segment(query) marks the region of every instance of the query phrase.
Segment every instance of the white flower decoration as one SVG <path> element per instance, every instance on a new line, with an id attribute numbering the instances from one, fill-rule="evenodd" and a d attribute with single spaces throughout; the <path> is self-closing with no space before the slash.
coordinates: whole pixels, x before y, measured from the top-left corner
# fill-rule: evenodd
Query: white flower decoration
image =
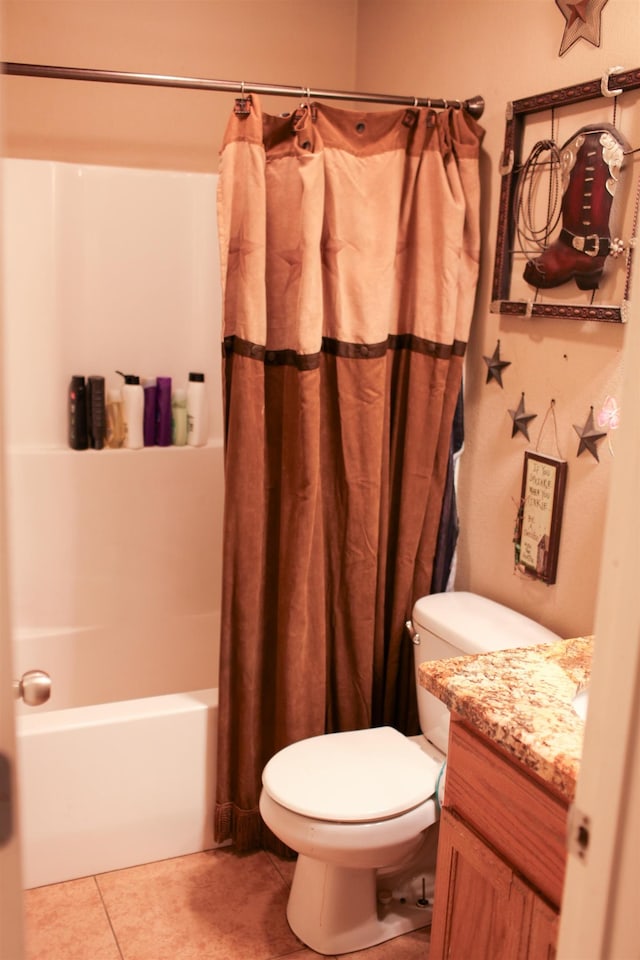
<path id="1" fill-rule="evenodd" d="M 611 430 L 617 429 L 620 424 L 620 409 L 615 398 L 607 396 L 603 405 L 597 416 L 597 425 L 602 429 L 607 428 Z"/>

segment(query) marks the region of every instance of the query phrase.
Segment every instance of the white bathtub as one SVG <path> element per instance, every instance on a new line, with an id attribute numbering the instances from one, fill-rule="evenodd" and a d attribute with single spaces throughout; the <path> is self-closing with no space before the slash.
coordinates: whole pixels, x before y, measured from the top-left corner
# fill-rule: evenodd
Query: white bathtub
<path id="1" fill-rule="evenodd" d="M 224 477 L 223 465 L 220 342 L 220 289 L 215 208 L 217 176 L 11 159 L 1 160 L 3 195 L 2 237 L 5 263 L 3 297 L 5 365 L 3 408 L 6 450 L 10 599 L 16 677 L 33 668 L 47 671 L 52 677 L 52 700 L 41 708 L 19 707 L 18 725 L 25 882 L 30 887 L 203 849 L 212 844 Z M 207 446 L 74 451 L 67 447 L 67 394 L 70 375 L 102 374 L 110 386 L 121 385 L 117 369 L 145 376 L 171 376 L 175 386 L 184 386 L 190 370 L 204 371 L 208 394 L 209 434 Z"/>
<path id="2" fill-rule="evenodd" d="M 116 451 L 75 456 L 67 450 L 9 452 L 9 475 L 12 481 L 11 520 L 14 532 L 12 558 L 15 676 L 35 668 L 49 672 L 52 682 L 51 700 L 40 708 L 18 704 L 18 746 L 25 885 L 29 888 L 201 850 L 212 846 L 216 735 L 219 611 L 220 448 L 212 446 L 192 451 L 172 448 L 138 452 Z M 176 497 L 186 479 L 199 507 L 196 511 Z M 112 508 L 89 517 L 94 494 L 103 502 L 108 488 Z M 130 495 L 140 504 L 134 517 L 119 509 Z M 153 494 L 142 497 L 141 490 L 156 473 Z M 179 500 L 171 512 L 163 506 L 174 499 Z M 50 502 L 46 491 L 58 493 Z"/>
<path id="3" fill-rule="evenodd" d="M 215 786 L 217 715 L 217 689 L 190 692 L 18 716 L 17 722 L 24 885 L 29 888 L 208 849 L 214 846 L 212 829 Z"/>

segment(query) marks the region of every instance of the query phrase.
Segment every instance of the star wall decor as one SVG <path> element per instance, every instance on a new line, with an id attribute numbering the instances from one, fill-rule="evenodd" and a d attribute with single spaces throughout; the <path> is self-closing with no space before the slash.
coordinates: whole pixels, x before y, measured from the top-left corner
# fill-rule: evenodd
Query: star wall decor
<path id="1" fill-rule="evenodd" d="M 559 52 L 559 56 L 563 56 L 578 39 L 585 39 L 596 47 L 600 47 L 602 11 L 608 0 L 554 0 L 565 18 L 566 22 Z"/>
<path id="2" fill-rule="evenodd" d="M 482 356 L 487 366 L 487 372 L 486 385 L 493 379 L 503 388 L 502 377 L 502 370 L 511 364 L 509 361 L 502 361 L 500 358 L 500 340 L 498 340 L 494 351 L 492 357 Z"/>
<path id="3" fill-rule="evenodd" d="M 537 417 L 537 414 L 526 414 L 525 411 L 524 392 L 523 392 L 517 409 L 508 411 L 512 418 L 513 424 L 511 437 L 514 438 L 518 432 L 523 434 L 526 439 L 529 440 L 528 427 L 528 423 L 533 419 Z"/>
<path id="4" fill-rule="evenodd" d="M 585 424 L 581 427 L 574 424 L 574 428 L 580 439 L 577 454 L 578 457 L 584 450 L 588 450 L 596 460 L 600 462 L 596 445 L 598 441 L 607 436 L 606 432 L 598 431 L 595 426 L 594 419 L 594 410 L 592 406 Z"/>

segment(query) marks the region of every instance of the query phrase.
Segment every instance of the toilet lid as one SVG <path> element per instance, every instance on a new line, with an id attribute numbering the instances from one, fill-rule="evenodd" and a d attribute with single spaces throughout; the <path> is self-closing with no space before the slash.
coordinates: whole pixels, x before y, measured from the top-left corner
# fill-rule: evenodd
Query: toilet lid
<path id="1" fill-rule="evenodd" d="M 441 763 L 425 754 L 417 743 L 389 727 L 364 730 L 320 736 L 300 741 L 283 749 L 268 762 L 263 772 L 263 786 L 272 799 L 289 810 L 319 820 L 346 822 L 368 822 L 396 816 L 413 808 L 433 795 Z"/>

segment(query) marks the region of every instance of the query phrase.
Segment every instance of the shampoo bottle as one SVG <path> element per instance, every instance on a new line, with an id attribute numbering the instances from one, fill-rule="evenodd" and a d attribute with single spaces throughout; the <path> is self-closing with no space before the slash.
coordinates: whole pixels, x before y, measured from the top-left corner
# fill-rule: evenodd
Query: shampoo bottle
<path id="1" fill-rule="evenodd" d="M 122 389 L 124 429 L 124 447 L 131 449 L 138 449 L 143 447 L 144 443 L 143 425 L 144 405 L 143 389 L 140 383 L 140 379 L 137 375 L 126 374 L 116 371 L 125 381 Z"/>
<path id="2" fill-rule="evenodd" d="M 167 446 L 171 445 L 172 439 L 172 407 L 171 392 L 172 382 L 170 377 L 157 377 L 156 429 L 156 443 L 160 446 Z"/>
<path id="3" fill-rule="evenodd" d="M 88 448 L 87 401 L 85 376 L 72 376 L 68 393 L 68 434 L 69 446 L 76 450 L 84 450 Z"/>
<path id="4" fill-rule="evenodd" d="M 187 416 L 188 444 L 194 446 L 201 446 L 207 443 L 208 431 L 206 398 L 204 373 L 190 372 L 187 389 Z"/>
<path id="5" fill-rule="evenodd" d="M 88 397 L 87 402 L 89 437 L 89 443 L 92 448 L 98 450 L 103 449 L 105 442 L 106 425 L 105 396 L 105 381 L 103 376 L 89 376 L 88 381 Z"/>
<path id="6" fill-rule="evenodd" d="M 173 394 L 172 401 L 172 441 L 174 445 L 179 446 L 186 445 L 187 441 L 187 420 L 186 391 L 181 388 L 176 388 Z"/>
<path id="7" fill-rule="evenodd" d="M 156 444 L 156 416 L 157 384 L 155 378 L 143 378 L 142 382 L 144 402 L 143 417 L 143 437 L 144 447 Z"/>
<path id="8" fill-rule="evenodd" d="M 113 449 L 118 449 L 122 447 L 124 442 L 124 423 L 123 412 L 122 393 L 119 388 L 108 389 L 107 395 L 106 408 L 106 447 Z"/>

